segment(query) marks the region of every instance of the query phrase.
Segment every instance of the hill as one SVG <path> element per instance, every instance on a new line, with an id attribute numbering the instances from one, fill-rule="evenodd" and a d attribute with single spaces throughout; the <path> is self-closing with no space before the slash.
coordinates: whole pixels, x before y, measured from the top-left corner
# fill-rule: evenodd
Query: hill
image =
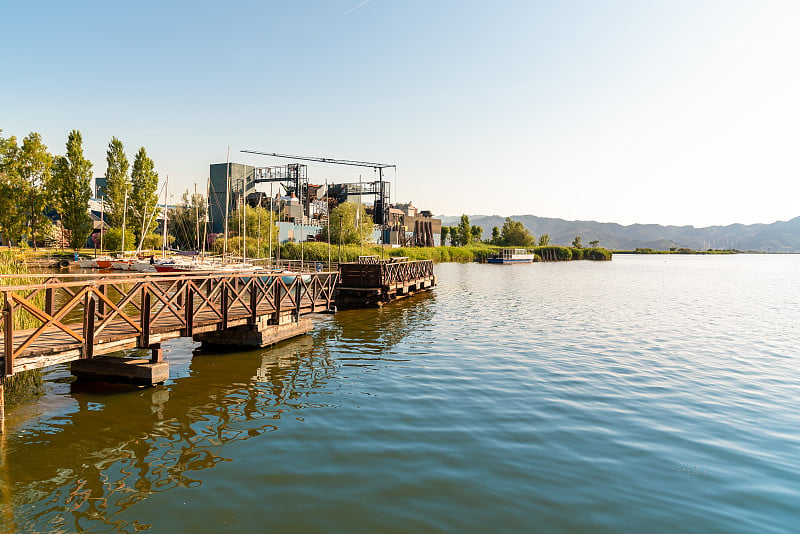
<path id="1" fill-rule="evenodd" d="M 580 235 L 585 246 L 589 241 L 598 240 L 603 248 L 629 250 L 641 247 L 664 250 L 674 247 L 698 250 L 731 248 L 740 250 L 770 252 L 800 252 L 800 216 L 788 221 L 779 221 L 768 224 L 713 226 L 697 228 L 693 226 L 665 226 L 653 224 L 636 224 L 625 226 L 614 223 L 602 223 L 594 221 L 569 221 L 564 219 L 539 217 L 532 215 L 514 215 L 511 219 L 521 222 L 533 235 L 549 234 L 551 244 L 569 245 L 576 236 Z M 493 226 L 501 228 L 505 217 L 497 215 L 471 215 L 470 222 L 483 228 L 483 239 L 490 238 Z M 461 216 L 439 216 L 444 226 L 457 226 Z"/>

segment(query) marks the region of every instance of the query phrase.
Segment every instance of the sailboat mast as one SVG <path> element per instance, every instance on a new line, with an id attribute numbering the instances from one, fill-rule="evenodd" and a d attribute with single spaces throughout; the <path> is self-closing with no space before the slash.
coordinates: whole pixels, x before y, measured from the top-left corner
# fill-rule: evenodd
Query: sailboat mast
<path id="1" fill-rule="evenodd" d="M 123 221 L 122 228 L 122 239 L 121 254 L 124 258 L 125 246 L 125 238 L 126 226 L 127 204 L 127 199 L 128 195 L 126 190 L 124 197 Z"/>
<path id="2" fill-rule="evenodd" d="M 166 255 L 166 249 L 168 245 L 167 236 L 167 232 L 168 210 L 167 206 L 168 196 L 168 174 L 166 177 L 165 184 L 163 216 L 163 227 L 162 250 L 162 259 L 165 259 Z"/>
<path id="3" fill-rule="evenodd" d="M 103 252 L 103 237 L 104 215 L 104 203 L 105 203 L 104 199 L 101 199 L 101 204 L 100 227 L 100 249 L 101 255 Z"/>
<path id="4" fill-rule="evenodd" d="M 246 210 L 247 205 L 245 192 L 246 190 L 246 175 L 245 178 L 242 182 L 241 200 L 242 224 L 242 232 L 243 236 L 242 247 L 242 264 L 246 263 L 246 256 L 247 252 L 246 249 L 247 228 L 246 221 L 247 217 Z"/>
<path id="5" fill-rule="evenodd" d="M 226 194 L 225 199 L 225 210 L 224 233 L 224 239 L 223 262 L 226 261 L 228 246 L 228 221 L 230 197 L 230 148 L 228 146 L 226 164 L 226 179 L 225 190 Z"/>
<path id="6" fill-rule="evenodd" d="M 193 200 L 195 204 L 196 218 L 196 232 L 197 248 L 198 252 L 200 248 L 200 242 L 199 219 L 199 200 L 197 196 L 197 185 L 198 184 L 194 183 L 194 196 Z"/>
<path id="7" fill-rule="evenodd" d="M 270 268 L 272 265 L 272 233 L 273 225 L 272 221 L 273 207 L 273 191 L 272 184 L 270 181 L 270 201 L 269 224 L 269 263 Z"/>
<path id="8" fill-rule="evenodd" d="M 210 211 L 210 176 L 207 180 L 206 203 L 206 212 L 205 216 L 203 238 L 202 245 L 201 260 L 204 260 L 205 250 L 206 245 L 207 241 L 208 227 Z"/>
<path id="9" fill-rule="evenodd" d="M 326 269 L 331 270 L 331 247 L 330 249 L 331 241 L 331 224 L 330 203 L 328 197 L 329 190 L 328 187 L 327 178 L 325 181 L 325 197 L 326 207 L 327 227 L 328 225 L 327 232 L 328 256 L 328 265 Z"/>

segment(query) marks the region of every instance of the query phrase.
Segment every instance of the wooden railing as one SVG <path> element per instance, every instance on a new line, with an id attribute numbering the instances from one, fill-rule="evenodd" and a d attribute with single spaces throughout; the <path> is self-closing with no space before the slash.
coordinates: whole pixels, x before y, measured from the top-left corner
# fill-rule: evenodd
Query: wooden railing
<path id="1" fill-rule="evenodd" d="M 395 262 L 390 260 L 382 260 L 375 263 L 352 263 L 340 264 L 341 284 L 346 287 L 381 287 L 432 277 L 434 273 L 432 260 L 423 260 Z"/>
<path id="2" fill-rule="evenodd" d="M 255 272 L 228 273 L 210 272 L 101 275 L 88 275 L 57 277 L 28 275 L 35 283 L 0 286 L 3 308 L 2 332 L 3 336 L 1 376 L 10 375 L 21 370 L 32 368 L 132 347 L 147 348 L 166 339 L 182 336 L 191 336 L 199 329 L 206 331 L 244 324 L 253 324 L 265 315 L 277 321 L 281 315 L 292 313 L 298 316 L 308 313 L 327 311 L 334 309 L 333 293 L 338 277 L 337 272 L 320 272 L 292 275 Z"/>
<path id="3" fill-rule="evenodd" d="M 416 261 L 408 261 L 397 263 L 381 263 L 383 285 L 401 283 L 433 276 L 433 260 L 418 260 Z"/>

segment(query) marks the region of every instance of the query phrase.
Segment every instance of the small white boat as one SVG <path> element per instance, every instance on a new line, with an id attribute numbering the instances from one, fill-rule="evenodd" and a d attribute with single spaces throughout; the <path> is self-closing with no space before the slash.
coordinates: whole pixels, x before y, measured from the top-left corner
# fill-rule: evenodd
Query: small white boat
<path id="1" fill-rule="evenodd" d="M 498 253 L 490 254 L 487 259 L 488 263 L 500 264 L 521 263 L 529 263 L 534 262 L 535 254 L 531 253 L 524 249 L 520 249 L 506 248 L 508 249 L 503 249 Z"/>
<path id="2" fill-rule="evenodd" d="M 77 263 L 80 268 L 97 268 L 98 266 L 96 259 L 86 258 L 80 258 Z"/>
<path id="3" fill-rule="evenodd" d="M 111 268 L 116 270 L 129 271 L 133 269 L 133 260 L 121 260 L 117 261 L 111 263 Z"/>

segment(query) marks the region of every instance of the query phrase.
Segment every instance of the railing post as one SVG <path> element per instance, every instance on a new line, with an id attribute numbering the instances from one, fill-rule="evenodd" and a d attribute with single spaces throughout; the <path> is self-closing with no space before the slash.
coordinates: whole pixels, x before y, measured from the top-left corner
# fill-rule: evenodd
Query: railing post
<path id="1" fill-rule="evenodd" d="M 83 324 L 84 330 L 83 332 L 84 342 L 83 352 L 81 356 L 82 359 L 89 359 L 93 358 L 94 340 L 95 314 L 95 301 L 93 291 L 90 290 L 86 295 L 86 299 L 84 307 L 84 320 Z"/>
<path id="2" fill-rule="evenodd" d="M 194 314 L 193 297 L 194 293 L 192 290 L 192 283 L 188 281 L 186 282 L 185 309 L 186 337 L 192 337 L 193 333 L 193 322 Z"/>
<path id="3" fill-rule="evenodd" d="M 150 324 L 151 298 L 148 284 L 143 284 L 142 287 L 141 310 L 141 332 L 139 344 L 139 348 L 148 348 L 150 344 Z"/>
<path id="4" fill-rule="evenodd" d="M 228 284 L 227 280 L 223 279 L 222 282 L 221 300 L 221 304 L 222 324 L 221 329 L 224 330 L 228 328 Z"/>
<path id="5" fill-rule="evenodd" d="M 106 304 L 104 299 L 98 297 L 97 308 L 97 312 L 100 318 L 104 318 L 106 310 Z M 107 285 L 101 281 L 97 289 L 97 292 L 102 295 L 107 296 Z"/>
<path id="6" fill-rule="evenodd" d="M 251 326 L 256 325 L 258 320 L 258 312 L 257 312 L 259 296 L 259 290 L 258 279 L 255 275 L 251 280 L 250 299 L 250 307 L 251 315 L 250 322 Z"/>
<path id="7" fill-rule="evenodd" d="M 281 276 L 277 275 L 276 274 L 276 278 L 272 285 L 274 293 L 275 313 L 275 324 L 278 324 L 280 320 L 281 308 L 281 300 L 282 302 L 281 294 L 283 287 L 283 281 Z"/>
<path id="8" fill-rule="evenodd" d="M 4 293 L 4 305 L 3 309 L 4 321 L 4 363 L 3 376 L 11 376 L 13 373 L 14 349 L 13 338 L 13 305 L 9 293 Z"/>
<path id="9" fill-rule="evenodd" d="M 47 287 L 45 290 L 45 313 L 52 317 L 54 313 L 55 303 L 55 295 L 53 287 Z"/>
<path id="10" fill-rule="evenodd" d="M 309 296 L 311 304 L 311 313 L 315 313 L 316 305 L 316 296 L 315 289 L 319 284 L 319 274 L 312 274 L 312 278 L 310 287 L 311 291 Z M 308 296 L 308 290 L 307 293 Z"/>
<path id="11" fill-rule="evenodd" d="M 302 275 L 298 275 L 295 281 L 296 285 L 295 294 L 296 292 L 295 299 L 295 314 L 296 322 L 299 322 L 301 307 L 302 283 Z"/>

